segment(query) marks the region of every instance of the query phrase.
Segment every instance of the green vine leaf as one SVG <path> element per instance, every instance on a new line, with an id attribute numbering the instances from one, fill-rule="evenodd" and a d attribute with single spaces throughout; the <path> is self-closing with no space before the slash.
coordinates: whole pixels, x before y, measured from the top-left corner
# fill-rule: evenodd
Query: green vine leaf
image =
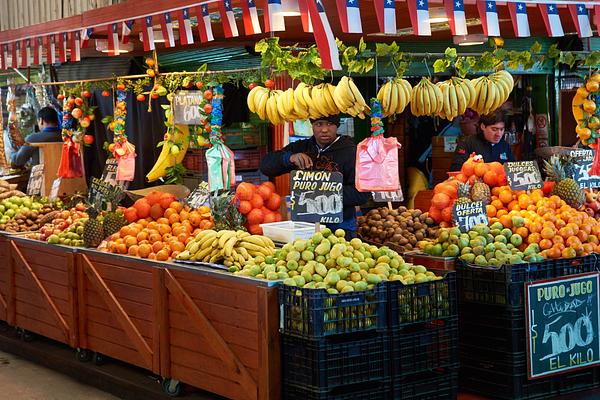
<path id="1" fill-rule="evenodd" d="M 457 58 L 457 53 L 456 48 L 447 48 L 445 51 L 445 57 L 448 59 L 453 60 Z"/>
<path id="2" fill-rule="evenodd" d="M 531 53 L 540 53 L 542 49 L 542 45 L 537 41 L 535 41 L 533 45 L 530 48 Z"/>
<path id="3" fill-rule="evenodd" d="M 433 63 L 434 73 L 440 73 L 445 72 L 449 65 L 449 63 L 444 59 L 438 59 Z"/>

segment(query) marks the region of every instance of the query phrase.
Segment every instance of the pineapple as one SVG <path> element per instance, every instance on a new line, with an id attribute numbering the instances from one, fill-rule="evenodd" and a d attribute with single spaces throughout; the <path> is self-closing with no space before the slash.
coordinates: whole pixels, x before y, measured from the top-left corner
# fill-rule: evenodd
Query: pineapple
<path id="1" fill-rule="evenodd" d="M 104 232 L 103 225 L 102 221 L 98 220 L 98 213 L 97 208 L 91 207 L 86 210 L 89 217 L 87 221 L 85 221 L 83 228 L 83 235 L 84 245 L 87 247 L 98 247 L 104 238 Z"/>
<path id="2" fill-rule="evenodd" d="M 456 201 L 455 202 L 456 205 L 463 204 L 467 204 L 471 202 L 470 195 L 470 187 L 469 183 L 464 183 L 460 182 L 462 183 L 458 183 L 458 197 Z"/>
<path id="3" fill-rule="evenodd" d="M 243 226 L 244 221 L 244 217 L 236 207 L 233 194 L 229 192 L 225 192 L 221 194 L 214 194 L 211 198 L 211 208 L 212 208 L 215 225 L 215 230 L 246 230 Z"/>
<path id="4" fill-rule="evenodd" d="M 119 231 L 122 227 L 126 225 L 127 223 L 121 211 L 115 211 L 113 212 L 108 212 L 105 216 L 103 220 L 104 235 L 107 237 Z"/>
<path id="5" fill-rule="evenodd" d="M 585 196 L 584 192 L 573 178 L 574 170 L 572 157 L 568 156 L 564 156 L 552 155 L 549 161 L 544 160 L 544 169 L 549 180 L 556 182 L 552 190 L 551 194 L 556 195 L 566 202 L 570 206 L 576 209 L 578 209 L 585 204 Z"/>
<path id="6" fill-rule="evenodd" d="M 484 205 L 490 204 L 491 199 L 491 193 L 490 188 L 487 184 L 480 180 L 476 180 L 472 187 L 470 192 L 472 201 L 482 201 Z"/>

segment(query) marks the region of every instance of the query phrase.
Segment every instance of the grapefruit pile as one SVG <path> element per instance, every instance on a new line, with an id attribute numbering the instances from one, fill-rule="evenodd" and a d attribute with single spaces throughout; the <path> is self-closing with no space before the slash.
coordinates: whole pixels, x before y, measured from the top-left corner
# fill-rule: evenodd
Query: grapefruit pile
<path id="1" fill-rule="evenodd" d="M 246 221 L 245 226 L 251 234 L 262 235 L 262 229 L 259 224 L 266 223 L 277 222 L 283 220 L 279 211 L 281 204 L 281 198 L 275 191 L 275 185 L 271 182 L 265 182 L 258 186 L 247 182 L 241 182 L 236 189 L 236 205 L 240 213 L 246 217 Z"/>

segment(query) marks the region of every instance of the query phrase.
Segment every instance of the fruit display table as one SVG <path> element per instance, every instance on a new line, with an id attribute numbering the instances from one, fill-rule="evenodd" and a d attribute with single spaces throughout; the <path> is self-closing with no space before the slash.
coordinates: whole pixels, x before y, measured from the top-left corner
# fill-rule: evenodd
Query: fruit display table
<path id="1" fill-rule="evenodd" d="M 12 326 L 56 340 L 78 349 L 81 360 L 87 359 L 86 353 L 94 352 L 141 367 L 166 378 L 178 388 L 181 382 L 233 399 L 274 399 L 280 397 L 280 366 L 277 289 L 272 283 L 200 267 L 182 267 L 178 265 L 89 250 L 76 249 L 3 234 L 0 238 L 0 255 L 9 261 L 0 265 L 0 317 Z"/>

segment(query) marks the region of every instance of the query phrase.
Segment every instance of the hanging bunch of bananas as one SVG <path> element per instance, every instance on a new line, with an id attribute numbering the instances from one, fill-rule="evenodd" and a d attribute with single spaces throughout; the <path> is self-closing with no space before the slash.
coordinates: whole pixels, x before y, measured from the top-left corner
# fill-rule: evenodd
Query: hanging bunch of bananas
<path id="1" fill-rule="evenodd" d="M 487 114 L 497 109 L 508 100 L 514 85 L 513 77 L 507 72 L 502 70 L 488 76 L 482 76 L 471 81 L 474 85 L 477 98 L 471 108 L 480 114 Z"/>
<path id="2" fill-rule="evenodd" d="M 334 100 L 334 94 L 336 86 L 326 83 L 321 83 L 321 84 L 314 86 L 308 91 L 304 85 L 302 100 L 303 98 L 308 106 L 308 111 L 311 119 L 314 119 L 318 117 L 323 117 L 331 115 L 339 114 L 340 112 Z M 299 86 L 304 84 L 301 83 Z"/>
<path id="3" fill-rule="evenodd" d="M 381 86 L 377 94 L 377 99 L 381 102 L 382 108 L 382 114 L 384 117 L 402 113 L 411 100 L 411 95 L 412 87 L 406 79 L 393 78 Z"/>
<path id="4" fill-rule="evenodd" d="M 350 115 L 356 117 L 363 119 L 370 114 L 370 109 L 363 97 L 351 78 L 343 76 L 333 92 L 333 99 L 339 111 Z"/>
<path id="5" fill-rule="evenodd" d="M 454 77 L 448 80 L 440 82 L 436 84 L 442 92 L 443 98 L 443 107 L 439 114 L 440 117 L 447 119 L 451 121 L 458 116 L 464 114 L 467 108 L 471 107 L 476 95 L 475 89 L 470 80 Z"/>
<path id="6" fill-rule="evenodd" d="M 411 113 L 416 116 L 437 115 L 439 114 L 443 107 L 443 98 L 441 89 L 430 81 L 429 79 L 424 77 L 417 85 L 412 88 L 410 104 Z"/>
<path id="7" fill-rule="evenodd" d="M 256 86 L 249 92 L 247 99 L 247 104 L 250 111 L 257 114 L 261 120 L 268 120 L 274 124 L 281 124 L 287 121 L 282 115 L 281 116 L 278 110 L 278 106 L 279 98 L 285 93 L 281 90 L 271 90 L 265 87 L 260 86 Z"/>
<path id="8" fill-rule="evenodd" d="M 269 238 L 259 235 L 251 235 L 250 233 L 240 230 L 235 231 L 231 230 L 223 230 L 219 231 L 209 230 L 204 230 L 197 235 L 194 239 L 187 244 L 185 250 L 178 255 L 176 259 L 211 263 L 222 262 L 227 266 L 236 266 L 241 269 L 247 262 L 255 257 L 260 256 L 266 257 L 275 254 L 275 247 L 273 243 Z"/>

